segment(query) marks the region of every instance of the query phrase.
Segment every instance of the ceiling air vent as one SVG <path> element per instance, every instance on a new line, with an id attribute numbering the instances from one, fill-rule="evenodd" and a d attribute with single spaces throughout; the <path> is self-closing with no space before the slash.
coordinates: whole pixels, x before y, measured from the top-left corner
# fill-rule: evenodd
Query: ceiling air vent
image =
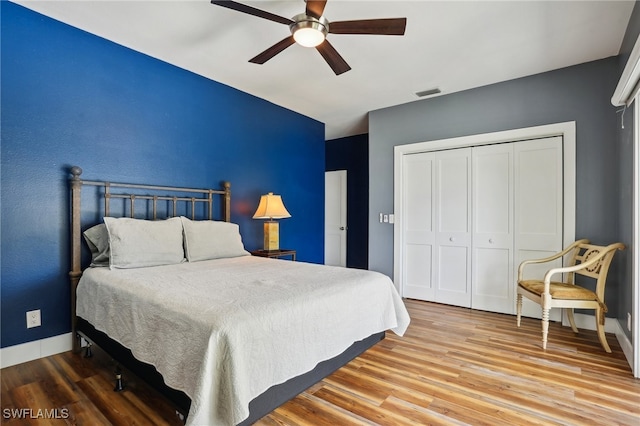
<path id="1" fill-rule="evenodd" d="M 424 97 L 433 95 L 441 93 L 441 90 L 438 88 L 434 88 L 432 89 L 426 90 L 424 91 L 416 92 L 416 95 L 419 97 Z"/>

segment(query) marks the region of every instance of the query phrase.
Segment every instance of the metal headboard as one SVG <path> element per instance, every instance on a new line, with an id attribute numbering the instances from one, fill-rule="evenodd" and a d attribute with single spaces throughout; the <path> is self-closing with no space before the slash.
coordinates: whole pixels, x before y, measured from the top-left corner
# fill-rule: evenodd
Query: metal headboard
<path id="1" fill-rule="evenodd" d="M 158 219 L 158 201 L 169 202 L 171 207 L 171 214 L 167 211 L 166 217 L 174 217 L 179 214 L 178 203 L 185 203 L 190 206 L 191 218 L 196 219 L 196 207 L 203 204 L 206 209 L 206 217 L 210 220 L 214 220 L 214 206 L 219 204 L 214 202 L 214 196 L 221 196 L 222 220 L 230 222 L 230 200 L 231 194 L 229 182 L 223 182 L 223 189 L 207 189 L 135 184 L 85 180 L 81 180 L 82 169 L 76 165 L 70 169 L 72 176 L 70 180 L 71 194 L 71 268 L 70 272 L 73 348 L 75 352 L 80 349 L 79 340 L 76 336 L 76 289 L 82 273 L 82 210 L 81 195 L 83 186 L 102 187 L 102 192 L 100 196 L 104 199 L 103 216 L 112 216 L 111 200 L 116 199 L 129 200 L 129 217 L 135 217 L 136 200 L 142 200 L 152 203 L 150 219 Z M 141 191 L 147 191 L 151 194 L 142 194 Z"/>

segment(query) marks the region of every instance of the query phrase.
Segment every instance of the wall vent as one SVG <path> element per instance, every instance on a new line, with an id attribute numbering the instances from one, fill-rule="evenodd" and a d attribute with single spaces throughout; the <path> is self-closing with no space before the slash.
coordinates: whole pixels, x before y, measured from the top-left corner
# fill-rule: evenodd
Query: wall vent
<path id="1" fill-rule="evenodd" d="M 416 92 L 416 95 L 419 97 L 424 97 L 441 93 L 441 90 L 438 88 L 435 88 L 431 89 L 418 92 Z"/>

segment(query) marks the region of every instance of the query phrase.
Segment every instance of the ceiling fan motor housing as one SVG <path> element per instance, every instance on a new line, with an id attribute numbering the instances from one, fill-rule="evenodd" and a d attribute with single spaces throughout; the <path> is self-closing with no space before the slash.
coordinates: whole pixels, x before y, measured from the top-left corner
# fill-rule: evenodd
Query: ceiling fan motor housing
<path id="1" fill-rule="evenodd" d="M 329 21 L 322 16 L 316 18 L 303 13 L 297 15 L 292 18 L 294 22 L 290 25 L 290 29 L 293 36 L 297 43 L 307 47 L 315 47 L 322 43 L 329 31 Z"/>

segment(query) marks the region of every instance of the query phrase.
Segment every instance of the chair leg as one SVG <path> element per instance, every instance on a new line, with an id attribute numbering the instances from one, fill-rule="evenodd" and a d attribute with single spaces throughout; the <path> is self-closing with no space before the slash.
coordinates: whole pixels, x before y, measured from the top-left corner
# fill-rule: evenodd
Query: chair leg
<path id="1" fill-rule="evenodd" d="M 574 309 L 572 308 L 565 308 L 564 310 L 566 311 L 568 320 L 574 333 L 579 333 L 579 331 L 575 323 L 574 314 Z"/>
<path id="2" fill-rule="evenodd" d="M 601 344 L 607 353 L 611 353 L 612 352 L 607 342 L 605 333 L 604 328 L 605 318 L 605 314 L 602 309 L 596 309 L 596 324 L 598 336 Z"/>
<path id="3" fill-rule="evenodd" d="M 543 309 L 542 312 L 542 343 L 543 349 L 546 349 L 547 343 L 548 332 L 549 322 L 549 309 Z"/>
<path id="4" fill-rule="evenodd" d="M 517 314 L 517 327 L 520 327 L 521 323 L 522 303 L 522 294 L 517 294 L 517 302 L 516 306 Z"/>

